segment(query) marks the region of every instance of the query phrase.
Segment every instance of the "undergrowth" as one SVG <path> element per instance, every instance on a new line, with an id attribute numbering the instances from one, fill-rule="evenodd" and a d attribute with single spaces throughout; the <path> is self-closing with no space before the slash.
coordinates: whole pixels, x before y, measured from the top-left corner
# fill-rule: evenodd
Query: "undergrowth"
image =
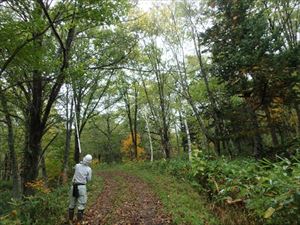
<path id="1" fill-rule="evenodd" d="M 300 162 L 297 156 L 289 159 L 277 157 L 277 161 L 245 159 L 230 160 L 226 158 L 214 159 L 198 151 L 193 157 L 191 162 L 183 160 L 163 160 L 152 162 L 135 162 L 124 165 L 102 166 L 93 171 L 115 168 L 130 171 L 144 179 L 151 185 L 162 201 L 167 210 L 171 213 L 175 223 L 180 224 L 231 224 L 250 224 L 295 225 L 300 224 Z M 65 219 L 68 203 L 69 185 L 47 190 L 36 184 L 37 194 L 20 201 L 12 201 L 6 191 L 1 191 L 0 197 L 1 201 L 0 208 L 2 214 L 0 220 L 2 225 L 31 224 L 45 225 L 54 224 L 61 224 Z M 88 186 L 90 196 L 98 196 L 102 189 L 103 183 L 101 177 L 94 175 L 93 180 Z M 197 192 L 204 194 L 210 199 L 209 204 Z M 210 213 L 209 209 L 214 211 L 219 217 L 219 221 Z M 88 202 L 91 204 L 96 199 L 90 198 Z"/>
<path id="2" fill-rule="evenodd" d="M 200 193 L 206 193 L 210 199 L 214 209 L 221 217 L 223 224 L 251 224 L 296 225 L 300 223 L 300 161 L 295 157 L 291 159 L 283 158 L 278 157 L 276 161 L 270 161 L 265 159 L 260 161 L 256 161 L 252 159 L 247 159 L 231 160 L 224 158 L 216 159 L 212 159 L 198 151 L 194 156 L 191 162 L 180 160 L 173 160 L 167 161 L 163 160 L 150 163 L 143 163 L 139 165 L 141 167 L 162 173 L 168 173 L 182 180 L 189 181 Z"/>
<path id="3" fill-rule="evenodd" d="M 4 199 L 2 195 L 0 197 L 2 202 L 6 205 L 8 209 L 5 213 L 0 216 L 0 224 L 3 225 L 56 225 L 63 224 L 66 220 L 69 198 L 70 183 L 62 186 L 51 189 L 45 187 L 42 182 L 38 181 L 31 185 L 36 189 L 36 193 L 34 196 L 24 197 L 22 200 Z M 88 206 L 92 204 L 95 200 L 95 196 L 98 196 L 102 189 L 103 183 L 101 177 L 97 176 L 93 176 L 92 181 L 87 185 L 88 193 Z"/>

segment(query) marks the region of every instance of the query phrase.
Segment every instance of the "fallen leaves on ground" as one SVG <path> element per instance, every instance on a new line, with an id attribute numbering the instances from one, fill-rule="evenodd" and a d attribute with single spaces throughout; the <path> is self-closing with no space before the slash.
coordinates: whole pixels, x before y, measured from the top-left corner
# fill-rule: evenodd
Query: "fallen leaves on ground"
<path id="1" fill-rule="evenodd" d="M 93 225 L 103 225 L 107 224 L 114 225 L 162 225 L 173 224 L 171 216 L 164 212 L 162 204 L 147 184 L 147 183 L 136 177 L 123 172 L 114 172 L 103 172 L 99 174 L 104 180 L 104 189 L 93 206 L 86 211 L 84 224 Z"/>

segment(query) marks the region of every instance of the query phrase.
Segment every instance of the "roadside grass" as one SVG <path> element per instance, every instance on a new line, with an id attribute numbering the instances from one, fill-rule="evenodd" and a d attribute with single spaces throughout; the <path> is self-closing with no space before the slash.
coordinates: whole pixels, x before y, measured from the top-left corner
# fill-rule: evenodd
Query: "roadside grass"
<path id="1" fill-rule="evenodd" d="M 209 208 L 209 204 L 204 197 L 199 194 L 189 183 L 176 179 L 176 178 L 166 174 L 162 174 L 158 172 L 145 170 L 137 164 L 133 163 L 128 163 L 126 164 L 109 166 L 105 165 L 98 168 L 99 170 L 118 171 L 123 171 L 136 176 L 143 180 L 147 182 L 152 189 L 162 202 L 166 212 L 171 214 L 174 223 L 182 225 L 186 224 L 191 225 L 204 225 L 208 224 L 211 225 L 221 225 L 220 221 L 212 214 Z"/>
<path id="2" fill-rule="evenodd" d="M 97 165 L 93 168 L 93 174 L 92 181 L 87 185 L 88 197 L 87 208 L 88 208 L 93 205 L 96 201 L 98 197 L 103 190 L 104 185 L 103 180 L 103 178 L 97 174 L 97 170 L 98 172 L 100 170 L 98 165 Z"/>

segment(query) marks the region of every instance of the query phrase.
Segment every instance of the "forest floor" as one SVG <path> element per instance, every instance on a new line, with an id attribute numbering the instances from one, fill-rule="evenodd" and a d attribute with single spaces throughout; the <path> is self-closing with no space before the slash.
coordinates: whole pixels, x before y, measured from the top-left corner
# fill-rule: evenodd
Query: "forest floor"
<path id="1" fill-rule="evenodd" d="M 159 199 L 146 182 L 137 177 L 121 171 L 106 171 L 98 174 L 104 179 L 104 185 L 103 190 L 92 207 L 86 212 L 84 224 L 96 225 L 101 224 L 105 224 L 148 225 L 172 224 L 172 217 L 164 211 L 161 201 Z"/>
<path id="2" fill-rule="evenodd" d="M 89 205 L 85 212 L 83 224 L 94 225 L 161 225 L 178 224 L 183 225 L 187 224 L 192 225 L 197 225 L 220 224 L 216 216 L 212 214 L 205 201 L 191 186 L 184 181 L 179 181 L 173 177 L 134 168 L 120 167 L 112 167 L 95 171 L 94 176 L 101 177 L 100 191 L 95 196 L 91 196 L 95 192 L 89 193 Z"/>

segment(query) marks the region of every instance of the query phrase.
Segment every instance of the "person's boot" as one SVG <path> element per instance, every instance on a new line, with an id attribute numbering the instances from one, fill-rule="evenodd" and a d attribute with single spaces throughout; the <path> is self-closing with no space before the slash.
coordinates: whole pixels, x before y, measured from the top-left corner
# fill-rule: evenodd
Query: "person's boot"
<path id="1" fill-rule="evenodd" d="M 85 210 L 78 210 L 77 215 L 77 223 L 81 224 L 80 223 L 82 222 L 83 218 L 83 211 Z"/>
<path id="2" fill-rule="evenodd" d="M 69 208 L 68 214 L 69 216 L 69 222 L 72 223 L 73 222 L 74 214 L 74 209 Z"/>

